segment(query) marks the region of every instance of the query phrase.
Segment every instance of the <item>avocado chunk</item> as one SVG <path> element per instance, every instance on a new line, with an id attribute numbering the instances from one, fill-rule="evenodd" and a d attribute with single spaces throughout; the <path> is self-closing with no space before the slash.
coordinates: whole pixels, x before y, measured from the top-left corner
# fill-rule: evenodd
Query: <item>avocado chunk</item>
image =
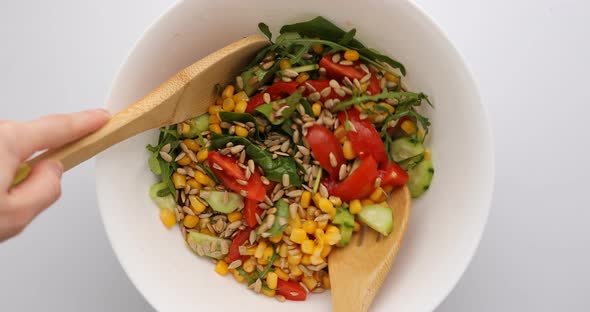
<path id="1" fill-rule="evenodd" d="M 159 193 L 165 190 L 167 191 L 168 189 L 167 185 L 162 182 L 151 185 L 149 192 L 149 195 L 153 202 L 161 209 L 169 209 L 173 211 L 176 207 L 176 202 L 173 196 L 169 193 L 164 196 L 159 196 L 158 192 Z"/>
<path id="2" fill-rule="evenodd" d="M 354 228 L 349 226 L 343 225 L 339 225 L 340 229 L 341 239 L 339 243 L 338 244 L 339 247 L 343 247 L 347 246 L 350 242 L 351 236 L 352 238 L 353 230 Z"/>
<path id="3" fill-rule="evenodd" d="M 392 232 L 393 228 L 393 219 L 392 212 L 391 208 L 376 204 L 364 206 L 358 216 L 360 220 L 371 228 L 380 233 L 386 236 Z"/>
<path id="4" fill-rule="evenodd" d="M 286 228 L 288 224 L 289 216 L 289 205 L 286 200 L 281 198 L 275 203 L 275 207 L 277 210 L 273 225 L 269 231 L 270 236 L 276 236 L 282 233 Z"/>
<path id="5" fill-rule="evenodd" d="M 216 259 L 221 259 L 225 257 L 229 252 L 224 253 L 223 251 L 226 251 L 230 248 L 221 248 L 220 246 L 224 244 L 229 247 L 231 245 L 231 241 L 229 240 L 197 232 L 189 232 L 187 240 L 190 248 L 196 253 L 201 256 L 205 256 L 210 257 Z"/>
<path id="6" fill-rule="evenodd" d="M 336 215 L 332 223 L 339 225 L 341 237 L 339 244 L 340 248 L 348 245 L 350 241 L 353 232 L 354 224 L 354 216 L 346 209 L 341 207 L 336 209 Z"/>
<path id="7" fill-rule="evenodd" d="M 225 192 L 219 191 L 210 191 L 208 197 L 205 199 L 212 209 L 218 212 L 227 214 L 233 212 L 241 206 L 243 206 L 243 197 L 237 194 L 229 192 Z"/>
<path id="8" fill-rule="evenodd" d="M 211 116 L 207 113 L 204 113 L 204 114 L 186 121 L 187 125 L 188 123 L 190 127 L 189 133 L 185 134 L 185 137 L 192 138 L 196 137 L 201 133 L 208 130 L 209 128 L 209 116 Z"/>
<path id="9" fill-rule="evenodd" d="M 413 168 L 408 171 L 409 177 L 409 181 L 407 182 L 407 186 L 410 191 L 412 197 L 416 198 L 422 195 L 429 187 L 431 183 L 434 173 L 434 169 L 432 160 L 423 160 Z"/>
<path id="10" fill-rule="evenodd" d="M 403 137 L 393 141 L 391 144 L 390 151 L 394 161 L 399 162 L 406 160 L 424 153 L 424 148 L 421 142 L 415 138 L 407 137 Z"/>

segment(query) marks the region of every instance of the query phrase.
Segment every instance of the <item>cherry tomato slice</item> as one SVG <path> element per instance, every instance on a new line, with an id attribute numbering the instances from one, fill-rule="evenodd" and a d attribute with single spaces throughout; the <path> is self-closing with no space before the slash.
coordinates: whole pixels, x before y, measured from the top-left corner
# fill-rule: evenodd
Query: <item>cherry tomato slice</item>
<path id="1" fill-rule="evenodd" d="M 389 162 L 388 164 L 383 166 L 379 171 L 379 175 L 381 178 L 381 186 L 387 186 L 389 185 L 394 186 L 401 186 L 406 184 L 409 180 L 409 176 L 407 172 L 402 168 L 394 162 Z"/>
<path id="2" fill-rule="evenodd" d="M 233 261 L 244 258 L 241 254 L 240 256 L 239 247 L 241 246 L 249 239 L 250 233 L 253 230 L 249 228 L 245 228 L 245 229 L 240 231 L 233 239 L 229 249 L 229 257 L 231 261 Z"/>
<path id="3" fill-rule="evenodd" d="M 237 165 L 237 160 L 229 156 L 222 155 L 217 152 L 209 152 L 207 159 L 210 166 L 214 168 L 214 163 L 221 168 L 225 174 L 236 179 L 247 180 L 245 174 L 244 170 Z"/>
<path id="4" fill-rule="evenodd" d="M 244 211 L 244 218 L 247 225 L 251 228 L 255 228 L 258 224 L 257 220 L 256 215 L 260 216 L 262 213 L 262 209 L 258 206 L 259 202 L 255 200 L 247 198 L 246 198 L 245 202 Z"/>
<path id="5" fill-rule="evenodd" d="M 338 176 L 340 167 L 345 161 L 342 149 L 339 141 L 331 131 L 325 127 L 320 125 L 314 125 L 308 129 L 306 138 L 316 159 L 318 160 L 323 169 L 327 171 L 332 178 L 337 178 Z M 335 166 L 332 166 L 332 162 L 330 159 L 330 154 L 332 154 L 335 161 Z"/>
<path id="6" fill-rule="evenodd" d="M 277 293 L 285 297 L 285 299 L 295 301 L 306 301 L 307 294 L 303 287 L 296 282 L 292 281 L 284 281 L 278 278 L 277 285 Z"/>
<path id="7" fill-rule="evenodd" d="M 372 155 L 378 163 L 387 162 L 387 156 L 384 145 L 378 132 L 373 124 L 368 120 L 361 120 L 359 116 L 360 114 L 358 110 L 351 108 L 346 112 L 341 112 L 337 115 L 341 124 L 345 124 L 346 120 L 346 115 L 348 115 L 348 119 L 353 125 L 354 129 L 347 131 L 347 137 L 350 141 L 354 152 L 362 158 L 366 157 L 368 155 Z"/>
<path id="8" fill-rule="evenodd" d="M 268 93 L 273 101 L 290 95 L 297 91 L 298 83 L 294 81 L 292 82 L 288 82 L 278 81 L 273 84 L 267 88 L 263 91 L 258 93 L 251 98 L 246 109 L 246 113 L 252 113 L 259 106 L 265 103 L 263 97 L 263 93 Z"/>
<path id="9" fill-rule="evenodd" d="M 342 200 L 347 202 L 356 199 L 362 199 L 371 195 L 375 188 L 375 181 L 379 174 L 377 170 L 377 163 L 371 155 L 369 155 L 363 159 L 359 167 L 341 183 L 328 182 L 324 184 L 328 189 L 330 195 L 339 196 Z"/>
<path id="10" fill-rule="evenodd" d="M 367 91 L 368 91 L 373 95 L 379 94 L 381 91 L 381 85 L 380 81 L 375 72 L 371 71 L 371 77 L 369 81 L 369 86 L 368 84 Z"/>
<path id="11" fill-rule="evenodd" d="M 351 66 L 338 64 L 332 61 L 332 55 L 326 55 L 319 61 L 319 66 L 325 68 L 327 73 L 329 77 L 336 78 L 340 78 L 347 77 L 352 80 L 355 79 L 361 80 L 360 79 L 367 74 L 361 69 L 355 66 Z"/>
<path id="12" fill-rule="evenodd" d="M 261 180 L 260 175 L 257 170 L 252 174 L 249 180 L 247 185 L 242 185 L 237 182 L 235 178 L 228 175 L 222 170 L 219 170 L 213 167 L 212 166 L 212 171 L 225 187 L 241 195 L 243 190 L 247 192 L 245 197 L 260 202 L 264 200 L 266 191 Z"/>

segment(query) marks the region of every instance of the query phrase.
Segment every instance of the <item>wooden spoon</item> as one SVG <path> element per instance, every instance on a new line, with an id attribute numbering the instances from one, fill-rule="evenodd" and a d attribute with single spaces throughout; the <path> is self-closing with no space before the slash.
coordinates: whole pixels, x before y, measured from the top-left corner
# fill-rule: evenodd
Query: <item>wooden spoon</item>
<path id="1" fill-rule="evenodd" d="M 62 162 L 65 171 L 92 157 L 104 150 L 122 141 L 147 130 L 178 123 L 206 112 L 209 105 L 215 101 L 215 95 L 214 90 L 217 83 L 228 82 L 245 67 L 257 51 L 269 44 L 267 38 L 257 35 L 253 35 L 237 41 L 209 55 L 184 69 L 152 91 L 146 96 L 112 117 L 110 121 L 101 129 L 79 140 L 60 148 L 48 151 L 30 160 L 20 167 L 15 178 L 15 183 L 22 181 L 36 162 L 45 159 L 54 159 Z"/>
<path id="2" fill-rule="evenodd" d="M 380 288 L 390 269 L 399 250 L 409 220 L 411 198 L 408 188 L 404 186 L 403 188 L 397 188 L 390 193 L 388 202 L 393 214 L 393 232 L 382 239 L 378 239 L 380 234 L 370 229 L 354 235 L 347 247 L 334 249 L 329 257 L 329 270 L 333 308 L 333 312 L 367 312 L 376 294 Z"/>

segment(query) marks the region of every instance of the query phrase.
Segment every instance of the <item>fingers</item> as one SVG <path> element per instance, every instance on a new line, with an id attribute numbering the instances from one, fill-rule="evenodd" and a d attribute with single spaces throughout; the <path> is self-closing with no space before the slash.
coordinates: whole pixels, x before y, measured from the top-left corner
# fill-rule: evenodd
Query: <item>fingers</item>
<path id="1" fill-rule="evenodd" d="M 17 154 L 20 161 L 24 161 L 34 153 L 41 150 L 54 148 L 62 146 L 70 142 L 87 135 L 95 131 L 104 125 L 110 118 L 110 114 L 104 109 L 86 111 L 70 114 L 48 116 L 26 123 L 20 124 L 13 134 L 18 137 Z"/>

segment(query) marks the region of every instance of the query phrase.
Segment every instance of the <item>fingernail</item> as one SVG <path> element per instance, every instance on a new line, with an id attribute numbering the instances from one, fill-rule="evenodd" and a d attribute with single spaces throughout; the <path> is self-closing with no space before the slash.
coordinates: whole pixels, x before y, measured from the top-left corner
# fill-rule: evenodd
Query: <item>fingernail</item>
<path id="1" fill-rule="evenodd" d="M 52 160 L 50 162 L 57 175 L 60 177 L 63 175 L 64 169 L 63 165 L 60 161 Z"/>
<path id="2" fill-rule="evenodd" d="M 111 113 L 106 109 L 105 108 L 102 108 L 94 110 L 98 113 L 101 113 L 107 115 L 109 117 L 111 117 Z"/>

